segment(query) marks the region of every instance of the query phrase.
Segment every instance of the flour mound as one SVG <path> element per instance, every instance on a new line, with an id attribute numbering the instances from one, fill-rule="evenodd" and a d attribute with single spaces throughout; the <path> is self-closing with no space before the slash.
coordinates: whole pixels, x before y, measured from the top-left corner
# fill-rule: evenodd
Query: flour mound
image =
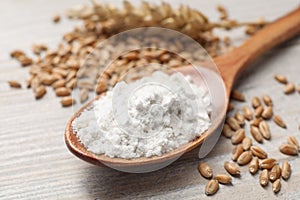
<path id="1" fill-rule="evenodd" d="M 110 157 L 116 157 L 128 159 L 132 158 L 158 156 L 175 149 L 181 145 L 186 144 L 200 135 L 210 127 L 210 121 L 209 114 L 211 111 L 211 102 L 209 94 L 207 90 L 192 83 L 190 77 L 186 77 L 178 73 L 172 75 L 168 75 L 161 72 L 154 72 L 151 77 L 146 77 L 132 83 L 127 84 L 123 82 L 118 83 L 112 90 L 107 92 L 105 96 L 94 102 L 92 107 L 84 111 L 79 117 L 74 120 L 72 125 L 74 130 L 82 144 L 90 151 L 96 154 L 103 154 Z"/>

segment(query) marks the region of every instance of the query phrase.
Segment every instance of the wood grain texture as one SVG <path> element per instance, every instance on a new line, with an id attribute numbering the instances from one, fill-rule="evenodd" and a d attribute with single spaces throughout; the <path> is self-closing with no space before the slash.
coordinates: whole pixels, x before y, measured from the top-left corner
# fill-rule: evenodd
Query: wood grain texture
<path id="1" fill-rule="evenodd" d="M 190 152 L 168 167 L 156 172 L 144 174 L 128 174 L 119 172 L 103 167 L 92 166 L 76 158 L 67 150 L 63 138 L 64 129 L 68 119 L 73 114 L 72 109 L 62 109 L 52 90 L 48 90 L 47 96 L 39 101 L 35 101 L 31 91 L 24 89 L 20 90 L 8 88 L 6 81 L 12 79 L 19 80 L 23 83 L 28 76 L 27 69 L 22 68 L 14 61 L 10 60 L 8 54 L 10 50 L 17 48 L 29 49 L 33 42 L 44 42 L 53 46 L 58 42 L 61 34 L 71 29 L 73 23 L 63 19 L 62 23 L 53 26 L 51 19 L 53 15 L 75 4 L 72 0 L 60 1 L 18 0 L 0 1 L 0 22 L 1 26 L 0 37 L 0 153 L 0 199 L 138 199 L 283 199 L 300 199 L 299 183 L 300 179 L 300 159 L 296 157 L 290 157 L 280 154 L 277 147 L 285 141 L 288 135 L 293 135 L 300 139 L 298 127 L 300 123 L 300 95 L 296 93 L 288 96 L 282 94 L 283 86 L 272 79 L 275 73 L 286 75 L 290 81 L 300 84 L 299 73 L 300 38 L 295 39 L 275 49 L 253 64 L 240 78 L 236 85 L 237 89 L 244 92 L 248 101 L 254 95 L 270 94 L 273 99 L 275 112 L 283 117 L 288 126 L 287 130 L 281 129 L 271 121 L 272 140 L 264 142 L 263 148 L 268 151 L 269 155 L 282 159 L 290 159 L 293 171 L 292 176 L 288 182 L 282 181 L 282 190 L 275 196 L 269 187 L 265 190 L 258 185 L 258 176 L 252 176 L 247 172 L 247 167 L 242 167 L 242 175 L 240 179 L 233 179 L 233 186 L 220 186 L 220 190 L 215 196 L 207 198 L 204 194 L 204 188 L 207 181 L 200 177 L 197 171 L 197 150 Z M 300 2 L 293 0 L 282 1 L 274 0 L 271 5 L 266 1 L 253 0 L 249 1 L 238 1 L 230 0 L 222 3 L 231 9 L 230 16 L 249 21 L 263 15 L 268 19 L 275 19 L 295 7 Z M 215 148 L 205 160 L 213 167 L 215 172 L 224 173 L 223 162 L 230 159 L 231 146 L 230 141 L 222 137 Z M 192 6 L 201 10 L 213 18 L 217 17 L 213 7 L 220 1 L 212 1 L 184 1 Z M 240 30 L 230 32 L 237 44 L 244 38 Z M 236 107 L 243 107 L 245 103 L 236 103 Z M 218 33 L 224 35 L 224 31 Z"/>

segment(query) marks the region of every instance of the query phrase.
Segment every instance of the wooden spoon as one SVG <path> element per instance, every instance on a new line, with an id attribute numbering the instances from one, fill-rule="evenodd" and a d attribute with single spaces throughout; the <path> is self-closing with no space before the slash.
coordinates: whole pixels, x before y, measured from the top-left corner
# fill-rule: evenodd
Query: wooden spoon
<path id="1" fill-rule="evenodd" d="M 79 116 L 84 109 L 92 104 L 95 100 L 100 98 L 103 94 L 99 96 L 79 110 L 70 120 L 67 125 L 65 133 L 65 139 L 67 146 L 72 153 L 84 160 L 93 164 L 100 165 L 105 165 L 122 171 L 131 172 L 141 172 L 152 171 L 166 166 L 174 161 L 183 154 L 193 149 L 198 146 L 218 129 L 222 127 L 226 112 L 230 93 L 233 85 L 236 78 L 245 67 L 255 59 L 262 54 L 273 47 L 299 34 L 300 32 L 300 7 L 287 15 L 268 25 L 258 32 L 239 47 L 228 53 L 214 59 L 214 61 L 220 72 L 224 81 L 220 83 L 223 89 L 224 97 L 223 107 L 218 111 L 220 116 L 217 121 L 213 122 L 211 128 L 193 141 L 179 148 L 159 156 L 148 158 L 143 157 L 141 158 L 131 159 L 111 158 L 104 155 L 97 155 L 90 152 L 81 144 L 72 129 L 72 123 L 75 118 Z M 192 66 L 187 66 L 180 69 L 183 74 L 188 74 L 193 75 L 194 72 Z"/>

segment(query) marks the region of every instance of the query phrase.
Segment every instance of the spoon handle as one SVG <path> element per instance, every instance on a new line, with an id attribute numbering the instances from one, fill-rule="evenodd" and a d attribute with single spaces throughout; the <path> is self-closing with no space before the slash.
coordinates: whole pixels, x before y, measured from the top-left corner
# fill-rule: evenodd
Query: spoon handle
<path id="1" fill-rule="evenodd" d="M 235 79 L 240 72 L 250 63 L 258 57 L 273 47 L 295 36 L 300 34 L 300 5 L 298 8 L 286 15 L 280 18 L 274 22 L 265 26 L 264 28 L 259 31 L 239 47 L 235 49 L 228 53 L 214 59 L 223 77 L 226 87 L 228 94 L 229 95 Z"/>

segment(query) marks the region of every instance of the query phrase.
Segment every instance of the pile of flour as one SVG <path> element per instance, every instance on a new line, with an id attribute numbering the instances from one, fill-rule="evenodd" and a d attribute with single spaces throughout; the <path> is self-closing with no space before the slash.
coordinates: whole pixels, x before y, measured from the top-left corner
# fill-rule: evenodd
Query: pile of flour
<path id="1" fill-rule="evenodd" d="M 146 77 L 132 83 L 127 84 L 123 82 L 118 83 L 113 89 L 107 92 L 105 96 L 94 102 L 92 106 L 84 111 L 79 117 L 74 120 L 72 125 L 74 130 L 82 144 L 90 151 L 96 154 L 104 154 L 110 157 L 116 157 L 129 159 L 131 158 L 159 156 L 191 141 L 208 129 L 210 122 L 209 114 L 211 111 L 211 102 L 209 94 L 206 88 L 202 88 L 193 84 L 190 78 L 177 73 L 170 75 L 165 74 L 161 72 L 154 72 L 150 77 Z"/>

